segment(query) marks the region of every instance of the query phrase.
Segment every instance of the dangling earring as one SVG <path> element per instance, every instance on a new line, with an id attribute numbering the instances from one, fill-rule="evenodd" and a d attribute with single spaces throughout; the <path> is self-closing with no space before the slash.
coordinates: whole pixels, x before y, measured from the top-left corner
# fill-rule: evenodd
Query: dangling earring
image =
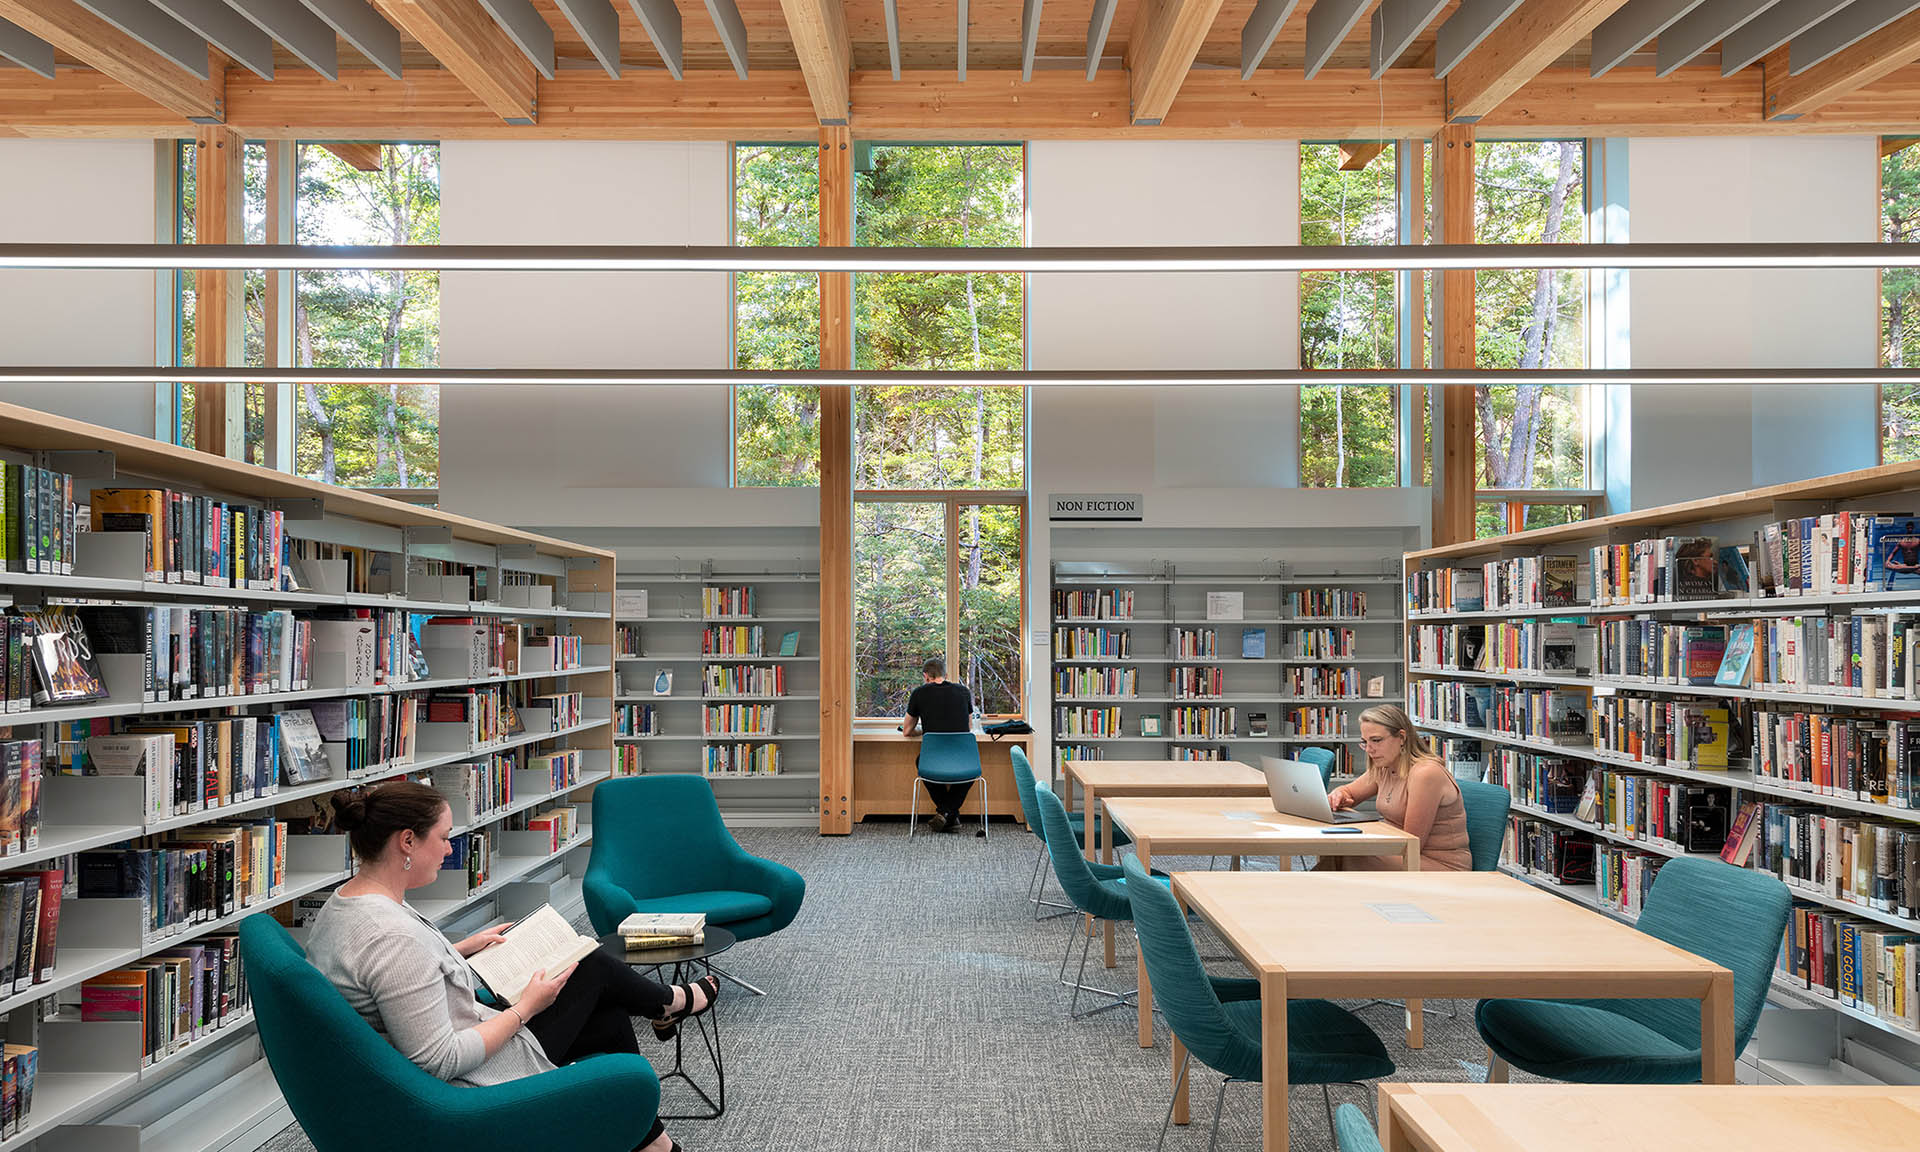
<path id="1" fill-rule="evenodd" d="M 412 863 L 411 856 L 403 857 L 403 870 L 410 870 Z"/>

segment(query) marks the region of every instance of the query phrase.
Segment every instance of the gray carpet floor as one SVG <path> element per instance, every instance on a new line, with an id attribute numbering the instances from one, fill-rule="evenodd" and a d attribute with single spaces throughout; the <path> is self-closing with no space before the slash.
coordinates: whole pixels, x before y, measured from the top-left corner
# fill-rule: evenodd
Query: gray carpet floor
<path id="1" fill-rule="evenodd" d="M 1069 991 L 1055 982 L 1069 920 L 1034 922 L 1023 896 L 1039 846 L 1035 838 L 1007 825 L 986 841 L 969 834 L 919 835 L 909 844 L 903 824 L 871 823 L 845 838 L 824 838 L 801 829 L 741 829 L 737 836 L 749 850 L 792 866 L 807 878 L 806 902 L 796 923 L 776 936 L 739 945 L 720 959 L 721 966 L 770 993 L 756 998 L 724 984 L 719 1008 L 728 1076 L 728 1109 L 720 1120 L 672 1122 L 668 1128 L 689 1152 L 879 1149 L 888 1152 L 947 1152 L 954 1149 L 1152 1149 L 1169 1099 L 1170 1069 L 1164 1022 L 1154 1050 L 1137 1046 L 1134 1013 L 1126 1008 L 1071 1022 L 1066 1015 Z M 1423 1049 L 1404 1047 L 1397 1006 L 1364 1012 L 1398 1066 L 1397 1080 L 1478 1080 L 1484 1051 L 1472 1028 L 1470 1002 L 1429 1002 L 1429 1007 L 1461 1009 L 1459 1019 L 1428 1016 Z M 1258 1149 L 1260 1112 L 1256 1086 L 1236 1084 L 1228 1087 L 1220 1149 Z M 1195 1064 L 1192 1125 L 1168 1135 L 1169 1152 L 1204 1150 L 1220 1078 Z M 1292 1097 L 1293 1149 L 1333 1149 L 1318 1089 L 1304 1088 Z M 1127 989 L 1133 986 L 1132 939 L 1123 934 L 1119 968 L 1103 970 L 1096 945 L 1088 981 Z M 269 1152 L 308 1152 L 310 1145 L 295 1126 L 270 1142 Z M 669 1084 L 662 1111 L 690 1112 L 696 1103 L 681 1085 Z M 1334 1087 L 1334 1100 L 1371 1106 L 1372 1088 Z M 671 1056 L 642 1024 L 642 1046 L 664 1070 Z M 1227 948 L 1202 930 L 1198 939 L 1204 956 L 1226 956 Z M 1160 867 L 1208 867 L 1208 860 L 1155 859 Z"/>

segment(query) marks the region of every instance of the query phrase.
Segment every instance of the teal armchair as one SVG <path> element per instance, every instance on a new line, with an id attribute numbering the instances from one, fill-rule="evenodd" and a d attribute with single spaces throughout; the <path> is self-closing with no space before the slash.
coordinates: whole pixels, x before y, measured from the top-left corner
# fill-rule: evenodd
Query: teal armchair
<path id="1" fill-rule="evenodd" d="M 1262 1004 L 1257 980 L 1213 977 L 1206 973 L 1180 905 L 1169 889 L 1150 882 L 1134 856 L 1122 861 L 1141 953 L 1158 1007 L 1187 1053 L 1223 1075 L 1214 1121 L 1215 1140 L 1228 1083 L 1259 1082 L 1263 1078 Z M 1335 1124 L 1328 1084 L 1358 1082 L 1393 1074 L 1395 1066 L 1378 1036 L 1358 1018 L 1329 1000 L 1299 999 L 1287 1001 L 1287 1082 L 1321 1085 L 1330 1129 Z M 1171 1100 L 1159 1143 L 1163 1145 L 1174 1107 Z M 1183 1060 L 1176 1082 L 1176 1099 L 1189 1064 Z"/>
<path id="2" fill-rule="evenodd" d="M 982 780 L 983 772 L 976 737 L 971 733 L 923 732 L 916 762 L 916 775 L 910 790 L 909 840 L 913 838 L 917 827 L 918 802 L 921 786 L 929 784 L 959 784 Z M 980 793 L 982 836 L 989 836 L 990 815 L 988 790 L 983 783 Z"/>
<path id="3" fill-rule="evenodd" d="M 725 828 L 708 781 L 694 774 L 657 774 L 608 780 L 598 785 L 593 794 L 593 843 L 582 890 L 589 918 L 597 934 L 609 934 L 631 913 L 706 913 L 708 923 L 725 927 L 741 940 L 764 937 L 789 925 L 798 914 L 805 892 L 805 878 L 789 867 L 748 854 Z M 759 990 L 728 975 L 728 979 L 759 995 Z"/>
<path id="4" fill-rule="evenodd" d="M 1132 920 L 1130 892 L 1122 866 L 1087 861 L 1080 843 L 1073 839 L 1063 803 L 1051 790 L 1036 790 L 1035 798 L 1054 871 L 1062 887 L 1076 909 L 1098 920 L 1124 923 Z M 1082 931 L 1078 921 L 1070 918 L 1059 979 L 1075 990 L 1068 1014 L 1073 1018 L 1131 1004 L 1136 990 L 1116 992 L 1085 984 L 1085 972 L 1093 935 Z M 1075 937 L 1080 937 L 1082 953 L 1078 978 L 1070 982 L 1065 979 Z M 1112 998 L 1110 1002 L 1080 1013 L 1077 1006 L 1082 991 Z M 1165 884 L 1167 878 L 1156 871 L 1152 879 Z"/>
<path id="5" fill-rule="evenodd" d="M 1344 1102 L 1337 1111 L 1334 1122 L 1335 1139 L 1338 1152 L 1384 1152 L 1373 1123 L 1360 1108 Z"/>
<path id="6" fill-rule="evenodd" d="M 1496 871 L 1506 832 L 1512 796 L 1504 787 L 1476 781 L 1457 781 L 1462 797 L 1467 826 L 1473 871 Z"/>
<path id="7" fill-rule="evenodd" d="M 1040 788 L 1024 750 L 1016 745 L 1009 749 L 1013 775 L 1028 829 L 1040 839 L 1041 844 L 1028 890 L 1028 897 L 1034 906 L 1035 920 L 1050 918 L 1072 910 L 1072 905 L 1045 899 L 1046 882 L 1043 865 L 1047 857 L 1048 847 L 1036 796 Z M 1130 837 L 1119 827 L 1096 822 L 1096 847 L 1101 843 L 1100 838 L 1111 833 L 1116 847 L 1132 843 Z M 1068 820 L 1076 846 L 1084 843 L 1084 814 L 1068 812 Z M 1066 910 L 1042 917 L 1041 907 Z"/>
<path id="8" fill-rule="evenodd" d="M 476 1152 L 628 1152 L 646 1137 L 654 1122 L 659 1099 L 659 1083 L 649 1060 L 637 1054 L 598 1055 L 542 1074 L 488 1087 L 463 1086 L 441 1081 L 413 1064 L 353 1010 L 273 917 L 263 913 L 246 917 L 238 929 L 260 1038 L 271 1069 L 294 1116 L 318 1152 L 411 1152 L 428 1143 Z"/>
<path id="9" fill-rule="evenodd" d="M 1475 1022 L 1490 1052 L 1489 1079 L 1505 1079 L 1506 1064 L 1551 1079 L 1584 1083 L 1679 1084 L 1701 1080 L 1700 1017 L 1697 1001 L 1670 999 L 1553 1000 L 1493 999 L 1479 1002 Z M 1788 889 L 1773 876 L 1707 859 L 1677 858 L 1660 867 L 1637 924 L 1638 930 L 1722 965 L 1733 973 L 1735 1008 L 1735 1056 L 1744 1048 L 1757 1025 L 1792 905 Z"/>
<path id="10" fill-rule="evenodd" d="M 1316 746 L 1300 748 L 1294 757 L 1303 762 L 1309 763 L 1319 768 L 1323 784 L 1330 787 L 1337 755 L 1332 749 Z"/>

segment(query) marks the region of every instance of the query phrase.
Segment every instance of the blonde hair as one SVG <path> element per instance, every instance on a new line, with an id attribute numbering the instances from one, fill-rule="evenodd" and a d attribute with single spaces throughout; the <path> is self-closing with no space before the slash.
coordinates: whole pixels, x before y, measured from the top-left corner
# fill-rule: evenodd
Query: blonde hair
<path id="1" fill-rule="evenodd" d="M 1418 730 L 1405 710 L 1400 705 L 1382 704 L 1367 708 L 1360 715 L 1359 724 L 1375 724 L 1403 737 L 1403 746 L 1398 760 L 1382 769 L 1385 775 L 1395 778 L 1405 778 L 1415 761 L 1422 759 L 1439 759 L 1439 754 L 1432 741 Z M 1369 761 L 1368 771 L 1374 767 Z"/>

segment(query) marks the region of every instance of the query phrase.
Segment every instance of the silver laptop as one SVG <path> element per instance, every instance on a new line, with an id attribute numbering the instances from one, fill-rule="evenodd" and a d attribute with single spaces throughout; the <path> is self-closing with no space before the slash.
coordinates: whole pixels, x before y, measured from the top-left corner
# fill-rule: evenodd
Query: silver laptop
<path id="1" fill-rule="evenodd" d="M 1319 766 L 1303 761 L 1262 756 L 1261 761 L 1275 812 L 1324 823 L 1341 824 L 1379 820 L 1378 812 L 1343 811 L 1336 813 L 1331 808 L 1327 790 Z"/>

